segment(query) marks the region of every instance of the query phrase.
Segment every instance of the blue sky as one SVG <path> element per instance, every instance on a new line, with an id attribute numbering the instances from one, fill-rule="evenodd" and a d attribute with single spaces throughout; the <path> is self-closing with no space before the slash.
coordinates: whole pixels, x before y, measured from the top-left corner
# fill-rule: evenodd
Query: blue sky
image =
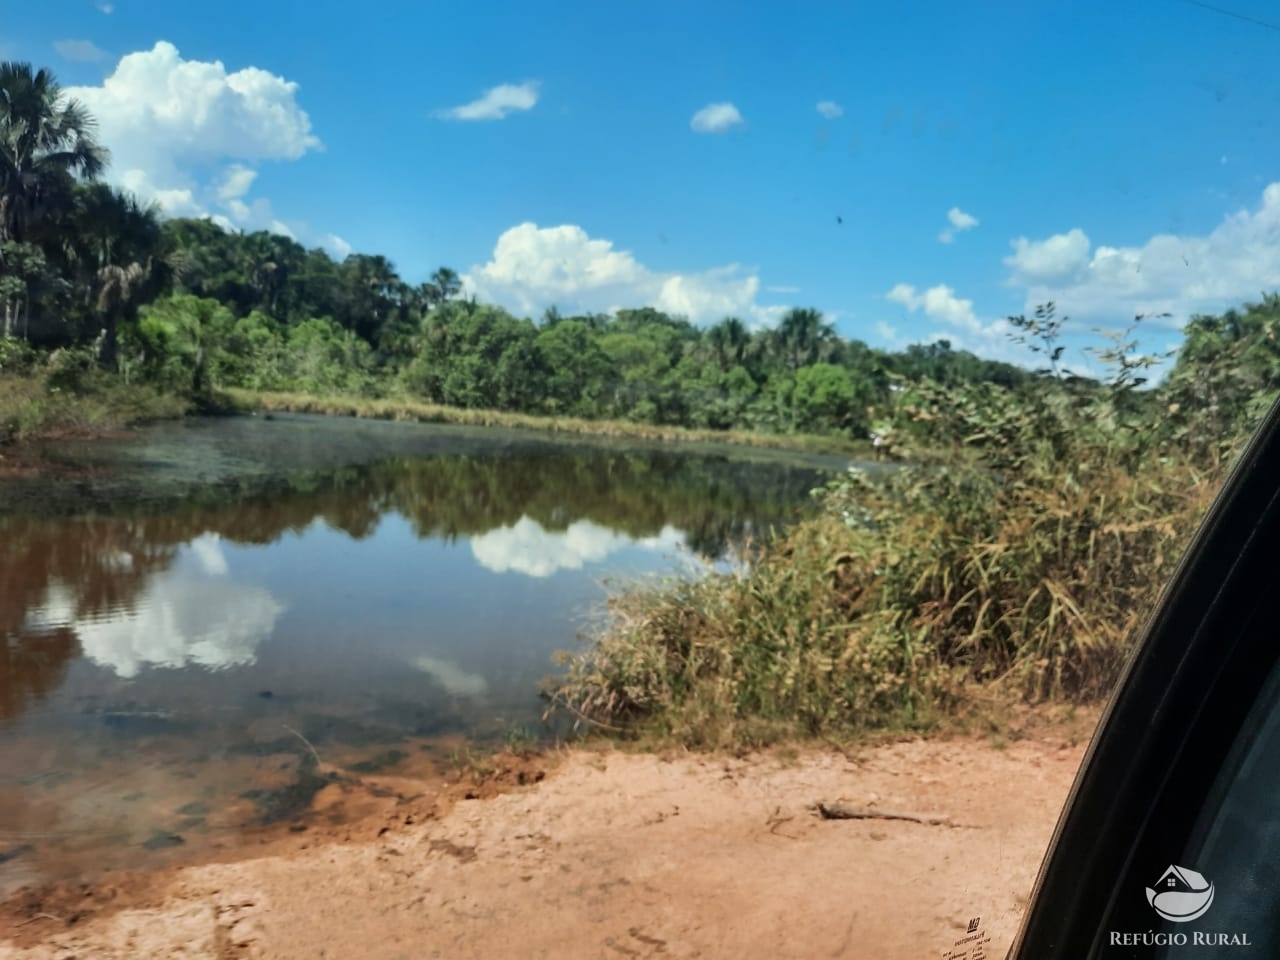
<path id="1" fill-rule="evenodd" d="M 465 274 L 472 289 L 521 313 L 655 304 L 708 322 L 730 313 L 767 325 L 788 305 L 819 306 L 841 331 L 883 347 L 942 336 L 985 355 L 1016 358 L 1000 319 L 1054 298 L 1079 331 L 1121 325 L 1139 310 L 1175 313 L 1143 341 L 1150 350 L 1172 345 L 1185 318 L 1280 289 L 1280 73 L 1280 16 L 1263 0 L 1222 0 L 1237 17 L 1187 0 L 992 2 L 976 7 L 952 2 L 764 4 L 392 4 L 50 0 L 22 5 L 9 1 L 0 24 L 0 55 L 46 65 L 100 116 L 116 181 L 180 214 L 209 214 L 237 227 L 285 229 L 306 244 L 387 254 L 411 282 L 444 263 Z"/>

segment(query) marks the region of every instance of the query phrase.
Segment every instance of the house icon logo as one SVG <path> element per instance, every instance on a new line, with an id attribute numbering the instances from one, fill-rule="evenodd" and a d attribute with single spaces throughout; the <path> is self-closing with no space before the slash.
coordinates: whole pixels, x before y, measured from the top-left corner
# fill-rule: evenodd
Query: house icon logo
<path id="1" fill-rule="evenodd" d="M 1199 873 L 1183 867 L 1170 865 L 1154 886 L 1146 888 L 1147 901 L 1159 916 L 1169 921 L 1182 923 L 1197 919 L 1206 913 L 1212 904 L 1214 896 L 1214 885 Z"/>

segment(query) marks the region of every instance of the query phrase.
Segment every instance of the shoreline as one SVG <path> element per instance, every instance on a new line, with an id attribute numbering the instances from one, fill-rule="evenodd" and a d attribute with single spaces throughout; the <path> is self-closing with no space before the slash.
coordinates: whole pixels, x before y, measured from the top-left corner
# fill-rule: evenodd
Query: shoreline
<path id="1" fill-rule="evenodd" d="M 651 443 L 663 446 L 730 448 L 762 454 L 841 458 L 866 464 L 880 463 L 870 442 L 832 436 L 708 430 L 611 420 L 596 420 L 451 407 L 401 399 L 377 399 L 229 389 L 220 392 L 225 405 L 202 413 L 181 397 L 156 394 L 143 397 L 118 384 L 80 396 L 60 395 L 43 410 L 36 407 L 44 398 L 43 387 L 30 378 L 0 376 L 0 479 L 37 477 L 60 466 L 41 452 L 50 445 L 131 439 L 141 427 L 195 420 L 299 414 L 329 418 L 520 431 L 563 440 Z"/>
<path id="2" fill-rule="evenodd" d="M 656 441 L 664 443 L 719 444 L 780 451 L 871 459 L 875 450 L 871 443 L 838 437 L 797 434 L 775 434 L 728 430 L 722 431 L 648 424 L 617 420 L 600 420 L 453 407 L 411 400 L 329 396 L 230 388 L 224 391 L 239 408 L 265 412 L 287 412 L 362 419 L 482 427 L 494 427 L 625 440 Z"/>
<path id="3" fill-rule="evenodd" d="M 497 753 L 482 775 L 474 768 L 441 784 L 382 775 L 324 788 L 299 829 L 292 823 L 186 863 L 21 891 L 0 902 L 0 957 L 29 960 L 67 956 L 304 957 L 323 949 L 378 959 L 410 955 L 527 956 L 873 955 L 891 960 L 947 947 L 959 921 L 979 914 L 989 921 L 994 947 L 1008 945 L 1097 716 L 1029 724 L 1022 737 L 1007 743 L 970 735 L 889 738 L 844 749 L 810 743 L 741 754 L 624 752 L 596 743 L 524 754 Z M 949 817 L 954 828 L 892 820 L 824 821 L 809 806 L 833 799 Z"/>

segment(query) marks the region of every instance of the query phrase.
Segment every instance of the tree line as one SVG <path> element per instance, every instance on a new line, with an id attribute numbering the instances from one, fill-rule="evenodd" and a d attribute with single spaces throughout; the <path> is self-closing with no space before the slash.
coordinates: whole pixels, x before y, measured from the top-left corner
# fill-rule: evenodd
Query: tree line
<path id="1" fill-rule="evenodd" d="M 374 396 L 398 394 L 454 406 L 689 426 L 868 435 L 894 376 L 930 377 L 940 382 L 987 381 L 1011 387 L 1026 381 L 1024 370 L 953 349 L 946 340 L 887 353 L 839 336 L 818 310 L 789 310 L 775 329 L 754 330 L 734 316 L 706 328 L 647 306 L 603 314 L 563 315 L 553 306 L 535 321 L 464 296 L 457 272 L 442 266 L 425 283 L 409 284 L 382 255 L 353 253 L 340 260 L 277 233 L 229 231 L 210 219 L 163 219 L 158 209 L 101 181 L 110 161 L 90 113 L 64 94 L 50 71 L 8 61 L 0 67 L 0 339 L 7 343 L 8 367 L 16 366 L 25 348 L 91 350 L 94 364 L 117 376 L 200 393 L 221 386 Z"/>
<path id="2" fill-rule="evenodd" d="M 442 266 L 425 282 L 411 285 L 382 255 L 353 253 L 340 260 L 280 234 L 228 230 L 209 219 L 164 219 L 157 209 L 101 181 L 110 161 L 89 111 L 64 95 L 52 73 L 26 63 L 0 62 L 0 372 L 32 366 L 50 351 L 61 351 L 61 386 L 72 386 L 89 370 L 198 397 L 223 386 L 320 394 L 409 397 L 452 406 L 707 428 L 870 436 L 930 430 L 903 412 L 902 384 L 928 383 L 943 391 L 976 388 L 1022 393 L 1043 389 L 1041 378 L 1019 366 L 980 358 L 943 340 L 887 352 L 839 335 L 817 309 L 792 308 L 773 329 L 753 329 L 734 316 L 706 328 L 650 307 L 567 316 L 550 306 L 536 321 L 464 296 L 458 273 Z M 1165 390 L 1175 408 L 1165 416 L 1191 430 L 1190 409 L 1208 405 L 1220 419 L 1237 416 L 1248 398 L 1266 395 L 1278 380 L 1271 330 L 1278 302 L 1269 297 L 1222 317 L 1193 317 Z M 1048 304 L 1034 318 L 1009 317 L 1017 338 L 1035 350 L 1040 332 L 1059 333 L 1062 324 Z M 1092 380 L 1065 377 L 1075 395 L 1096 394 L 1101 386 Z M 1145 390 L 1126 401 L 1150 414 L 1160 398 Z M 1158 358 L 1148 357 L 1127 374 L 1137 381 Z M 1057 374 L 1062 347 L 1043 358 Z"/>

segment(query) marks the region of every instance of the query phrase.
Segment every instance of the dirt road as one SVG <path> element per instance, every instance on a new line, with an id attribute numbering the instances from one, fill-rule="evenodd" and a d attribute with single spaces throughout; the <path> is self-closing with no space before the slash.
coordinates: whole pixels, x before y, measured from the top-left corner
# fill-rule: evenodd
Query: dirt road
<path id="1" fill-rule="evenodd" d="M 991 960 L 1004 955 L 1085 747 L 1084 737 L 1053 730 L 1002 747 L 986 740 L 905 741 L 843 753 L 816 750 L 739 759 L 571 751 L 544 780 L 485 799 L 461 800 L 435 817 L 411 784 L 381 783 L 382 799 L 340 837 L 309 830 L 280 840 L 267 856 L 192 866 L 103 888 L 18 898 L 0 910 L 0 958 L 106 960 L 141 957 L 226 958 L 591 958 L 937 958 L 980 916 Z M 881 819 L 823 820 L 808 806 L 820 799 L 949 818 L 952 825 Z M 97 906 L 79 911 L 76 895 Z"/>

